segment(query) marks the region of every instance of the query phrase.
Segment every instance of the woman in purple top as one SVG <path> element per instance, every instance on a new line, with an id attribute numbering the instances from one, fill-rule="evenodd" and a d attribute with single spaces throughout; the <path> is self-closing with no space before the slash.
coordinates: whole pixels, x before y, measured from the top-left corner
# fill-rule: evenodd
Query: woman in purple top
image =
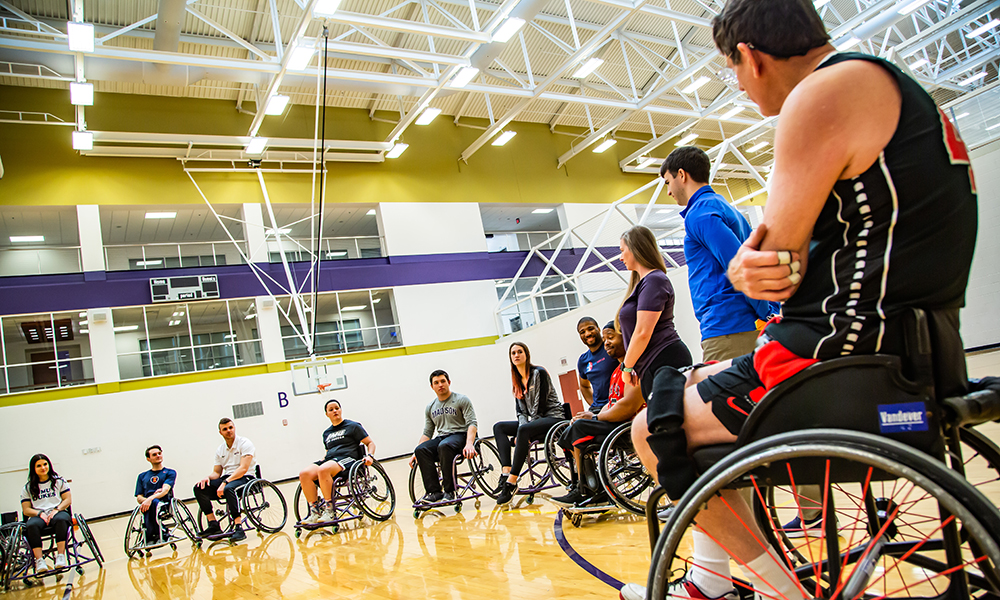
<path id="1" fill-rule="evenodd" d="M 619 311 L 617 321 L 624 338 L 627 350 L 622 366 L 623 378 L 628 385 L 634 386 L 641 383 L 641 389 L 646 393 L 652 389 L 652 380 L 658 368 L 665 366 L 679 368 L 693 364 L 691 354 L 675 330 L 673 323 L 674 292 L 666 273 L 666 266 L 653 233 L 645 226 L 635 226 L 624 233 L 620 240 L 621 259 L 626 268 L 632 272 L 629 288 Z"/>

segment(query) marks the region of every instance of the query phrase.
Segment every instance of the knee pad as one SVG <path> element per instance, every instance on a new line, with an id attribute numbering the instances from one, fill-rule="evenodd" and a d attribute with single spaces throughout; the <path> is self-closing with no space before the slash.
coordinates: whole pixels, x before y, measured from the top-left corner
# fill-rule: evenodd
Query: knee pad
<path id="1" fill-rule="evenodd" d="M 580 464 L 578 467 L 578 485 L 588 493 L 596 493 L 601 487 L 601 485 L 596 466 L 593 454 L 588 452 L 581 454 Z"/>
<path id="2" fill-rule="evenodd" d="M 650 432 L 647 442 L 658 460 L 657 467 L 658 482 L 672 500 L 678 500 L 694 482 L 698 476 L 693 460 L 689 457 L 685 432 L 683 431 L 685 376 L 673 367 L 661 367 L 654 376 L 652 388 L 647 397 L 647 425 Z"/>
<path id="3" fill-rule="evenodd" d="M 650 433 L 679 427 L 683 424 L 684 414 L 684 394 L 686 378 L 680 371 L 672 367 L 665 367 L 658 369 L 653 378 L 652 390 L 647 391 L 647 422 Z"/>

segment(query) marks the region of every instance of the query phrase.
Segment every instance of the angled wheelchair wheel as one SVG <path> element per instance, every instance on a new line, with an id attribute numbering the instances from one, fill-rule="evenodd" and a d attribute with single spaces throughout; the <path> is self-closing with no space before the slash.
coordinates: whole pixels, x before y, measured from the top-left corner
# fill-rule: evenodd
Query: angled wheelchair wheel
<path id="1" fill-rule="evenodd" d="M 296 524 L 309 515 L 309 505 L 302 491 L 301 484 L 298 484 L 293 499 L 293 512 L 295 516 Z"/>
<path id="2" fill-rule="evenodd" d="M 408 490 L 411 503 L 415 503 L 426 494 L 426 490 L 424 488 L 419 466 L 415 464 L 410 470 L 408 482 Z M 440 475 L 440 470 L 437 471 Z"/>
<path id="3" fill-rule="evenodd" d="M 83 542 L 87 545 L 92 555 L 96 560 L 99 567 L 103 568 L 104 558 L 100 550 L 96 540 L 86 520 L 82 514 L 77 513 L 74 517 L 83 538 Z"/>
<path id="4" fill-rule="evenodd" d="M 31 573 L 34 563 L 34 558 L 26 537 L 23 533 L 23 525 L 19 523 L 4 526 L 5 535 L 6 568 L 2 574 L 3 586 L 5 591 L 9 590 L 11 584 L 16 580 L 25 578 Z"/>
<path id="5" fill-rule="evenodd" d="M 254 479 L 243 487 L 241 495 L 241 507 L 252 524 L 258 529 L 268 533 L 276 533 L 284 527 L 287 517 L 287 508 L 285 500 L 277 487 L 267 481 L 259 479 Z"/>
<path id="6" fill-rule="evenodd" d="M 193 542 L 199 540 L 199 530 L 192 514 L 185 503 L 176 498 L 171 498 L 170 510 L 172 518 L 176 524 L 180 526 L 185 535 Z"/>
<path id="7" fill-rule="evenodd" d="M 127 556 L 131 559 L 142 555 L 141 547 L 145 545 L 144 516 L 141 511 L 141 507 L 137 506 L 133 511 L 129 519 L 124 539 L 124 550 Z"/>
<path id="8" fill-rule="evenodd" d="M 737 487 L 748 487 L 758 503 L 766 503 L 766 487 L 823 484 L 821 524 L 825 536 L 800 542 L 795 551 L 806 559 L 799 563 L 779 546 L 775 559 L 793 571 L 801 593 L 811 598 L 996 598 L 1000 576 L 1000 514 L 981 493 L 932 457 L 880 436 L 840 430 L 813 430 L 773 436 L 733 452 L 707 471 L 679 502 L 655 547 L 649 580 L 651 600 L 664 599 L 667 587 L 690 566 L 690 551 L 684 538 L 698 528 L 699 517 L 707 505 L 727 516 L 733 527 L 705 532 L 725 547 L 733 540 L 724 538 L 740 532 L 744 540 L 755 539 L 762 552 L 766 546 L 753 518 L 736 518 L 745 514 Z M 770 502 L 780 505 L 797 503 L 796 496 L 775 494 Z M 781 527 L 768 518 L 766 528 Z M 774 589 L 762 590 L 766 596 L 774 596 Z M 746 570 L 746 565 L 737 559 L 737 565 Z"/>
<path id="9" fill-rule="evenodd" d="M 391 482 L 380 464 L 376 462 L 369 466 L 361 462 L 353 464 L 349 477 L 349 488 L 356 504 L 364 514 L 377 521 L 385 521 L 392 516 L 395 506 L 395 492 Z"/>
<path id="10" fill-rule="evenodd" d="M 558 445 L 558 441 L 563 433 L 571 423 L 568 419 L 557 423 L 550 428 L 546 435 L 544 443 L 546 461 L 551 472 L 555 480 L 560 484 L 564 486 L 570 486 L 572 474 L 569 463 L 562 448 Z"/>
<path id="11" fill-rule="evenodd" d="M 625 423 L 613 430 L 604 441 L 601 447 L 598 460 L 598 470 L 602 485 L 617 505 L 633 513 L 641 515 L 645 514 L 645 507 L 650 494 L 655 485 L 653 478 L 645 469 L 635 451 L 630 437 L 631 423 Z"/>
<path id="12" fill-rule="evenodd" d="M 501 483 L 505 478 L 502 474 L 502 466 L 498 452 L 494 444 L 488 440 L 477 440 L 475 444 L 477 456 L 472 459 L 473 468 L 477 484 L 482 492 L 494 499 L 499 497 L 501 489 Z"/>

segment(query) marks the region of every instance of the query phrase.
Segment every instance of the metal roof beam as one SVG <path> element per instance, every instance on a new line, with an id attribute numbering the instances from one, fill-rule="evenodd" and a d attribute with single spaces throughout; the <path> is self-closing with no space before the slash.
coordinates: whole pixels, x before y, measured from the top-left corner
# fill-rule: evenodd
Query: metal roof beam
<path id="1" fill-rule="evenodd" d="M 492 39 L 490 35 L 484 32 L 479 32 L 412 21 L 359 13 L 337 11 L 334 15 L 327 18 L 332 22 L 371 27 L 413 34 L 452 39 L 477 43 L 489 43 Z"/>
<path id="2" fill-rule="evenodd" d="M 895 54 L 901 57 L 908 58 L 929 44 L 938 41 L 964 26 L 970 20 L 981 13 L 993 10 L 1000 6 L 1000 0 L 978 0 L 923 31 L 916 36 L 895 47 Z"/>

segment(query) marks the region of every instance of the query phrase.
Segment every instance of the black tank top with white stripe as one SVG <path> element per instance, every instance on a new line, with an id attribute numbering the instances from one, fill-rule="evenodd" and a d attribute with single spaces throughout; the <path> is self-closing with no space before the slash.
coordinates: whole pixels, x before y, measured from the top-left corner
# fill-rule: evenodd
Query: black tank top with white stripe
<path id="1" fill-rule="evenodd" d="M 977 231 L 976 192 L 968 152 L 953 125 L 919 84 L 886 60 L 858 53 L 838 53 L 828 58 L 819 69 L 850 60 L 864 60 L 880 65 L 895 78 L 901 94 L 901 112 L 896 132 L 873 165 L 857 178 L 837 181 L 813 229 L 806 276 L 794 296 L 782 305 L 783 320 L 768 327 L 768 334 L 801 357 L 826 359 L 849 354 L 904 353 L 900 313 L 909 306 L 930 309 L 963 307 Z"/>

